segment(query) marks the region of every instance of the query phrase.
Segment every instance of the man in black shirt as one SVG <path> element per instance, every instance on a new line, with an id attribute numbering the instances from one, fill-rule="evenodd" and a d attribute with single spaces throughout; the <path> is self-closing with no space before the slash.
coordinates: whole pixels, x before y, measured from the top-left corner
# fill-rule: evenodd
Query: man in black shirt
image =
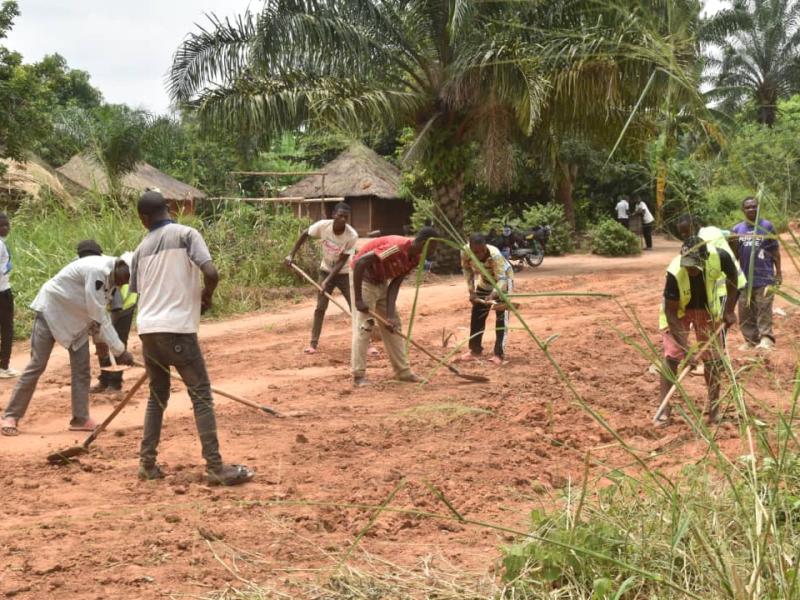
<path id="1" fill-rule="evenodd" d="M 689 345 L 689 329 L 694 328 L 698 344 L 703 345 L 716 330 L 721 320 L 727 328 L 736 324 L 735 308 L 738 295 L 737 283 L 738 273 L 735 262 L 727 252 L 721 252 L 698 237 L 693 236 L 686 239 L 681 248 L 681 254 L 673 259 L 667 270 L 660 318 L 666 365 L 672 374 L 671 378 L 661 375 L 661 396 L 662 401 L 671 388 L 680 362 L 685 359 Z M 719 378 L 722 368 L 719 351 L 724 343 L 724 335 L 720 335 L 719 344 L 711 343 L 699 358 L 704 361 L 704 372 L 708 393 L 708 412 L 710 421 L 716 421 L 718 416 Z M 659 418 L 664 425 L 669 422 L 669 406 Z M 725 273 L 725 291 L 720 289 L 720 276 Z M 725 295 L 724 306 L 721 299 Z"/>

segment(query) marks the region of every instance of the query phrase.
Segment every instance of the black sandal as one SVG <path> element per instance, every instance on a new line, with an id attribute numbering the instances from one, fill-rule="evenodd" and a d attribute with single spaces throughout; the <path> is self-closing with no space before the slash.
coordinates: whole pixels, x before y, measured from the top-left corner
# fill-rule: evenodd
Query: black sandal
<path id="1" fill-rule="evenodd" d="M 254 477 L 255 473 L 243 465 L 230 464 L 232 465 L 223 465 L 220 469 L 213 471 L 207 471 L 208 485 L 214 485 L 232 486 L 250 482 Z"/>

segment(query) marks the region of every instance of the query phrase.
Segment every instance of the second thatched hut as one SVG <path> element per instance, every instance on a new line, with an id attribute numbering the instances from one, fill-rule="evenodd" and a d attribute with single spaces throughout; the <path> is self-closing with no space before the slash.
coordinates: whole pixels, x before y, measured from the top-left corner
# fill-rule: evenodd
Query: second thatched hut
<path id="1" fill-rule="evenodd" d="M 283 190 L 279 195 L 283 197 L 317 199 L 323 197 L 340 197 L 351 206 L 352 212 L 351 224 L 362 237 L 378 229 L 382 235 L 407 233 L 413 208 L 410 202 L 399 197 L 400 170 L 363 144 L 354 144 L 319 170 L 325 174 L 324 183 L 321 175 L 312 175 Z M 313 219 L 329 217 L 333 203 L 311 202 L 302 204 L 305 215 Z M 321 215 L 320 208 L 325 205 L 325 214 Z"/>

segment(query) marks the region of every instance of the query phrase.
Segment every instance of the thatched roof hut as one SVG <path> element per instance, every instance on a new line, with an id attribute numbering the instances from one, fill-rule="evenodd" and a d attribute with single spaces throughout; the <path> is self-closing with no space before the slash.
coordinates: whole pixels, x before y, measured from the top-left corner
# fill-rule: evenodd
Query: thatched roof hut
<path id="1" fill-rule="evenodd" d="M 325 175 L 312 175 L 288 187 L 278 195 L 282 197 L 318 198 L 323 197 L 343 197 L 353 210 L 352 223 L 361 236 L 378 229 L 383 234 L 403 234 L 409 226 L 412 208 L 409 202 L 399 197 L 400 170 L 363 144 L 354 144 L 320 169 Z M 308 215 L 313 219 L 324 218 L 320 210 L 321 204 L 314 203 L 307 206 Z"/>
<path id="2" fill-rule="evenodd" d="M 0 195 L 7 204 L 17 206 L 25 197 L 41 201 L 43 193 L 52 195 L 57 198 L 66 206 L 70 208 L 76 208 L 75 200 L 61 182 L 56 171 L 37 158 L 33 157 L 23 163 L 5 158 L 0 160 L 5 169 L 0 178 Z"/>
<path id="3" fill-rule="evenodd" d="M 141 193 L 149 189 L 157 188 L 170 203 L 174 210 L 181 210 L 185 212 L 194 212 L 194 206 L 195 200 L 205 198 L 205 193 L 162 172 L 145 162 L 140 162 L 135 170 L 122 177 L 122 185 L 135 193 Z M 95 190 L 101 193 L 109 193 L 108 180 L 104 171 L 96 161 L 85 155 L 75 155 L 64 165 L 56 169 L 60 174 L 76 184 L 87 190 Z"/>

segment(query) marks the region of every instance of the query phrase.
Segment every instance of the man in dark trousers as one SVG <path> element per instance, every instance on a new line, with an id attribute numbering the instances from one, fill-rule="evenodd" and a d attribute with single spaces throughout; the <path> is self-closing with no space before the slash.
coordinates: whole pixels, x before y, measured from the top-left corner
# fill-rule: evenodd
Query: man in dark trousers
<path id="1" fill-rule="evenodd" d="M 319 239 L 322 252 L 322 262 L 320 266 L 320 286 L 330 295 L 337 287 L 350 306 L 349 265 L 348 263 L 354 253 L 359 234 L 348 223 L 352 211 L 348 204 L 341 202 L 334 207 L 333 218 L 317 221 L 301 234 L 285 261 L 286 265 L 290 267 L 298 250 L 309 237 Z M 316 354 L 324 319 L 329 303 L 328 296 L 319 292 L 312 328 L 310 345 L 303 351 L 307 354 Z"/>
<path id="2" fill-rule="evenodd" d="M 664 399 L 673 385 L 680 362 L 685 359 L 690 346 L 689 337 L 690 328 L 694 329 L 698 344 L 703 344 L 714 334 L 722 322 L 728 328 L 736 324 L 735 306 L 738 294 L 737 284 L 738 274 L 734 260 L 727 252 L 720 251 L 697 236 L 690 236 L 682 245 L 680 255 L 675 257 L 668 266 L 659 321 L 664 349 L 665 363 L 673 378 L 661 375 L 660 400 Z M 704 363 L 704 373 L 707 389 L 709 421 L 714 422 L 718 419 L 720 376 L 723 370 L 720 349 L 724 343 L 724 335 L 717 341 L 712 341 L 699 358 Z M 721 272 L 725 276 L 726 298 L 723 305 L 717 288 Z M 668 405 L 659 418 L 660 425 L 669 424 L 670 411 Z"/>
<path id="3" fill-rule="evenodd" d="M 393 332 L 401 332 L 401 324 L 396 311 L 396 302 L 400 286 L 404 278 L 418 267 L 427 241 L 438 236 L 436 230 L 427 226 L 422 228 L 413 240 L 402 236 L 387 236 L 376 238 L 367 243 L 355 256 L 351 278 L 355 308 L 352 321 L 353 335 L 351 362 L 354 385 L 359 386 L 367 385 L 366 372 L 366 357 L 372 331 L 376 324 L 369 312 L 375 312 L 384 317 L 391 323 L 391 329 L 378 321 L 378 328 L 397 379 L 404 382 L 420 382 L 420 378 L 410 370 L 404 340 Z M 435 241 L 430 241 L 428 250 L 429 254 L 434 251 Z"/>
<path id="4" fill-rule="evenodd" d="M 175 223 L 171 218 L 167 203 L 161 193 L 149 190 L 141 196 L 137 206 L 140 220 L 149 231 L 134 253 L 131 282 L 132 291 L 139 294 L 139 308 L 137 322 L 147 372 L 150 382 L 150 396 L 147 405 L 140 454 L 139 478 L 145 480 L 160 479 L 165 476 L 156 461 L 164 414 L 170 395 L 170 367 L 175 366 L 186 386 L 192 402 L 196 425 L 207 467 L 207 481 L 213 485 L 235 485 L 250 481 L 255 474 L 242 465 L 224 464 L 220 455 L 215 415 L 209 379 L 197 334 L 201 314 L 210 308 L 219 276 L 203 237 L 193 228 Z"/>
<path id="5" fill-rule="evenodd" d="M 472 306 L 470 328 L 469 351 L 462 355 L 461 360 L 476 360 L 482 353 L 482 340 L 488 315 L 491 311 L 490 303 L 499 299 L 497 289 L 509 294 L 513 287 L 513 269 L 497 247 L 487 244 L 484 234 L 476 233 L 470 236 L 467 247 L 461 250 L 461 267 L 465 277 Z M 499 365 L 503 363 L 505 352 L 509 315 L 509 310 L 496 311 L 496 335 L 492 362 Z M 487 278 L 477 266 L 467 250 L 468 247 L 491 278 Z"/>
<path id="6" fill-rule="evenodd" d="M 14 332 L 14 300 L 9 277 L 12 267 L 11 255 L 6 244 L 6 238 L 10 232 L 11 225 L 7 213 L 0 213 L 0 378 L 12 378 L 20 376 L 20 372 L 9 366 L 12 349 Z"/>

